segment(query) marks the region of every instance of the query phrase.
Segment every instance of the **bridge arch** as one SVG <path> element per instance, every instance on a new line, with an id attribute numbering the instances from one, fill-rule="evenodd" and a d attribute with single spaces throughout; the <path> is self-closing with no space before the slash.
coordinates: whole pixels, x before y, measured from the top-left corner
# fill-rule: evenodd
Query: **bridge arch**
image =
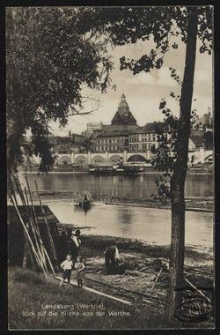
<path id="1" fill-rule="evenodd" d="M 147 161 L 145 157 L 143 155 L 139 154 L 134 154 L 130 156 L 127 160 L 129 162 L 145 162 Z"/>
<path id="2" fill-rule="evenodd" d="M 102 164 L 106 162 L 106 161 L 102 156 L 98 155 L 94 156 L 91 160 L 91 163 L 94 164 Z"/>
<path id="3" fill-rule="evenodd" d="M 200 158 L 199 155 L 193 154 L 192 155 L 188 157 L 188 161 L 192 164 L 196 164 L 200 162 Z"/>
<path id="4" fill-rule="evenodd" d="M 211 154 L 207 155 L 204 159 L 204 162 L 207 163 L 213 163 L 213 154 Z"/>
<path id="5" fill-rule="evenodd" d="M 118 155 L 112 155 L 109 159 L 109 163 L 114 164 L 120 163 L 122 161 L 122 157 Z"/>
<path id="6" fill-rule="evenodd" d="M 71 164 L 71 158 L 68 156 L 67 155 L 63 155 L 63 156 L 58 157 L 57 162 L 59 164 Z"/>
<path id="7" fill-rule="evenodd" d="M 74 163 L 79 164 L 83 164 L 81 165 L 85 164 L 88 164 L 88 158 L 86 156 L 80 155 L 75 158 Z"/>

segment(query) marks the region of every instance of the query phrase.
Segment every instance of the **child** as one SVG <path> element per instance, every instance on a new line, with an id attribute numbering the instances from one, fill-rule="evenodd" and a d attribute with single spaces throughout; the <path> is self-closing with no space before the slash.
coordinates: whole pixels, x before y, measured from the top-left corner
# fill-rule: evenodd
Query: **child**
<path id="1" fill-rule="evenodd" d="M 78 287 L 82 287 L 83 285 L 83 271 L 85 268 L 85 266 L 82 260 L 82 257 L 78 256 L 80 257 L 77 257 L 77 260 L 74 266 L 74 267 L 76 271 L 76 278 L 78 283 Z"/>
<path id="2" fill-rule="evenodd" d="M 68 281 L 68 285 L 70 284 L 71 270 L 72 272 L 73 265 L 72 258 L 71 260 L 72 256 L 69 254 L 68 254 L 65 261 L 62 262 L 60 266 L 61 266 L 64 271 L 63 274 L 63 278 L 60 283 L 59 286 L 63 286 L 62 285 L 67 277 Z"/>

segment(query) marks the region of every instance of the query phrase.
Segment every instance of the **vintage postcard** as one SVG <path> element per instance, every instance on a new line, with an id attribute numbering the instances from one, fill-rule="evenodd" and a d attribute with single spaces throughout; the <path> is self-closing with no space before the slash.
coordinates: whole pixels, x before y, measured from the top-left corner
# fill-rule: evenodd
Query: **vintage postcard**
<path id="1" fill-rule="evenodd" d="M 79 7 L 8 7 L 5 12 L 6 26 L 6 91 L 8 194 L 8 322 L 9 330 L 125 330 L 178 329 L 213 329 L 215 325 L 214 278 L 214 166 L 213 39 L 213 20 L 214 10 L 213 6 Z"/>

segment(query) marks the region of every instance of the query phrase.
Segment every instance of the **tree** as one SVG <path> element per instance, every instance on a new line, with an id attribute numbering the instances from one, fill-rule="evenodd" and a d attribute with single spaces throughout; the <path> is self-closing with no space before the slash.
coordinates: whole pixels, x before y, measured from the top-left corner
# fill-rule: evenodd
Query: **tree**
<path id="1" fill-rule="evenodd" d="M 211 131 L 207 131 L 203 136 L 204 144 L 206 149 L 208 150 L 212 150 L 213 148 L 213 133 Z"/>
<path id="2" fill-rule="evenodd" d="M 160 69 L 164 62 L 165 54 L 172 48 L 176 49 L 179 47 L 175 39 L 172 45 L 172 38 L 180 37 L 186 46 L 185 66 L 183 79 L 182 83 L 178 76 L 175 69 L 171 68 L 171 76 L 181 85 L 181 92 L 179 98 L 179 116 L 178 120 L 174 120 L 176 127 L 176 136 L 173 151 L 176 153 L 172 156 L 167 155 L 170 163 L 170 168 L 168 172 L 166 171 L 170 177 L 170 191 L 172 215 L 172 228 L 170 262 L 170 283 L 168 291 L 168 299 L 167 303 L 169 307 L 166 310 L 168 319 L 172 319 L 176 309 L 179 305 L 182 298 L 183 277 L 184 265 L 185 208 L 184 189 L 187 169 L 188 153 L 188 147 L 192 114 L 192 105 L 193 87 L 197 39 L 201 41 L 200 52 L 211 54 L 212 44 L 212 7 L 150 7 L 140 8 L 136 7 L 130 8 L 114 8 L 107 9 L 103 8 L 94 10 L 95 14 L 86 23 L 91 24 L 99 29 L 100 33 L 107 33 L 113 44 L 118 45 L 132 44 L 140 40 L 144 41 L 153 40 L 155 47 L 138 59 L 127 59 L 125 56 L 120 59 L 121 70 L 130 69 L 134 75 L 143 71 L 146 73 L 153 69 Z M 163 101 L 160 107 L 169 118 L 171 111 L 165 107 L 167 101 Z M 171 95 L 175 96 L 172 91 Z"/>
<path id="3" fill-rule="evenodd" d="M 29 154 L 38 154 L 42 159 L 41 167 L 45 170 L 50 170 L 53 160 L 48 142 L 48 138 L 50 134 L 49 121 L 59 121 L 61 126 L 67 125 L 69 115 L 82 113 L 82 87 L 86 86 L 92 89 L 98 89 L 104 91 L 109 82 L 109 72 L 112 66 L 110 59 L 106 56 L 105 41 L 97 42 L 91 33 L 81 28 L 84 24 L 80 22 L 80 8 L 36 8 L 32 7 L 14 8 L 8 7 L 6 11 L 6 78 L 7 142 L 7 162 L 9 174 L 15 172 L 18 165 L 22 163 L 24 151 L 22 143 L 26 132 L 29 128 L 32 133 L 32 144 Z"/>
<path id="4" fill-rule="evenodd" d="M 27 180 L 27 185 L 29 193 L 29 200 L 26 190 L 22 190 L 18 178 L 16 178 L 17 166 L 23 163 L 25 155 L 30 156 L 34 154 L 41 156 L 40 171 L 47 171 L 51 169 L 54 159 L 51 154 L 50 133 L 50 121 L 59 121 L 61 126 L 67 125 L 69 115 L 80 114 L 83 106 L 82 88 L 83 86 L 104 91 L 109 83 L 109 72 L 112 66 L 110 59 L 106 55 L 105 40 L 97 42 L 94 37 L 89 31 L 81 30 L 83 24 L 79 22 L 79 16 L 80 8 L 54 8 L 43 7 L 39 8 L 29 7 L 18 8 L 8 7 L 6 11 L 6 107 L 8 187 L 10 199 L 18 215 L 26 240 L 25 253 L 29 250 L 30 258 L 34 260 L 33 263 L 47 275 L 48 269 L 54 269 L 41 238 L 36 214 Z M 52 256 L 56 260 L 56 254 L 50 230 L 44 210 L 41 205 Z M 25 220 L 21 215 L 17 202 L 17 193 L 19 195 L 26 213 Z M 25 141 L 26 130 L 31 130 L 32 139 L 30 144 Z M 27 256 L 24 252 L 24 261 Z"/>

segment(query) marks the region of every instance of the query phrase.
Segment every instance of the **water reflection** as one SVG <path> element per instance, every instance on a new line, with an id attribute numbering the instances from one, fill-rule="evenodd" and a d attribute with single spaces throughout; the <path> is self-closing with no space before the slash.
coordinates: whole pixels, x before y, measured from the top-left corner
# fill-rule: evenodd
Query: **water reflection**
<path id="1" fill-rule="evenodd" d="M 85 189 L 94 195 L 103 195 L 132 198 L 148 198 L 157 192 L 155 182 L 156 174 L 143 174 L 132 176 L 95 176 L 87 174 L 74 174 L 70 173 L 68 174 L 50 173 L 46 175 L 40 175 L 34 174 L 28 174 L 28 179 L 32 190 L 35 190 L 34 180 L 37 180 L 38 186 L 40 190 L 48 190 L 52 192 L 83 192 Z M 188 175 L 186 180 L 185 191 L 186 197 L 207 197 L 213 195 L 213 178 L 212 174 L 195 174 L 193 175 Z M 24 176 L 22 174 L 20 178 L 24 180 Z"/>
<path id="2" fill-rule="evenodd" d="M 118 206 L 106 205 L 103 203 L 96 203 L 89 211 L 85 212 L 73 205 L 73 200 L 61 201 L 51 202 L 50 207 L 61 223 L 69 223 L 79 227 L 87 227 L 86 233 L 115 236 L 129 238 L 134 238 L 142 240 L 148 243 L 155 243 L 161 245 L 170 244 L 171 232 L 171 214 L 169 210 L 160 210 L 149 208 Z M 144 174 L 133 176 L 96 176 L 85 174 L 58 174 L 53 173 L 45 175 L 40 175 L 34 174 L 28 174 L 28 178 L 31 190 L 36 190 L 34 182 L 37 181 L 39 190 L 46 190 L 51 192 L 69 192 L 68 198 L 73 199 L 73 195 L 77 193 L 81 193 L 86 190 L 93 195 L 98 195 L 104 199 L 112 196 L 132 198 L 149 198 L 154 193 L 156 193 L 155 174 Z M 192 212 L 186 212 L 186 244 L 213 247 L 213 220 L 212 213 Z M 196 175 L 187 175 L 185 190 L 186 197 L 207 197 L 213 194 L 213 176 L 210 174 Z M 24 175 L 20 174 L 20 178 L 24 181 Z"/>
<path id="3" fill-rule="evenodd" d="M 122 223 L 121 224 L 129 225 L 130 224 L 134 221 L 133 214 L 134 216 L 133 211 L 131 208 L 128 207 L 123 210 L 119 211 L 118 212 L 118 221 Z"/>

